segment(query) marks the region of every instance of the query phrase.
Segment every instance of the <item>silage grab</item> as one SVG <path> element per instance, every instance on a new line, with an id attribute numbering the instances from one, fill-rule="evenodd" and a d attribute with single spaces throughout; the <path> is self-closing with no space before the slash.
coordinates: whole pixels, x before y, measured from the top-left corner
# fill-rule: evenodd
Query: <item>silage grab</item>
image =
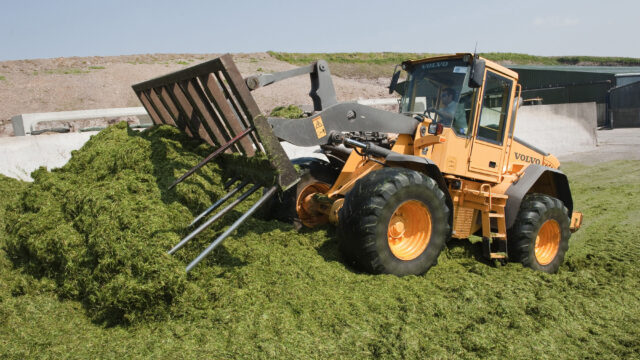
<path id="1" fill-rule="evenodd" d="M 134 85 L 133 89 L 155 124 L 166 124 L 177 127 L 188 135 L 214 146 L 216 150 L 183 175 L 174 181 L 170 188 L 174 187 L 203 166 L 225 154 L 247 158 L 237 163 L 226 161 L 219 162 L 223 167 L 224 174 L 229 178 L 228 187 L 239 181 L 238 185 L 193 220 L 190 226 L 194 225 L 230 199 L 249 184 L 253 186 L 204 222 L 173 247 L 168 253 L 174 253 L 240 203 L 262 188 L 263 195 L 239 218 L 186 267 L 187 273 L 192 269 L 280 189 L 284 190 L 295 184 L 299 179 L 296 172 L 255 101 L 230 55 L 228 54 L 201 64 Z M 251 176 L 251 172 L 241 168 L 257 164 L 267 164 L 268 169 L 257 169 L 261 176 Z"/>

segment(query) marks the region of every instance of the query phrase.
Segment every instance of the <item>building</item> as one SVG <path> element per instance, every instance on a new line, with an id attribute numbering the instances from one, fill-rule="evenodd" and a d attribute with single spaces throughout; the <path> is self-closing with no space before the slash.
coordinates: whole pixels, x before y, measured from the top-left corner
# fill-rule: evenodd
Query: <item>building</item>
<path id="1" fill-rule="evenodd" d="M 525 105 L 530 104 L 551 104 L 593 102 L 597 103 L 597 122 L 599 126 L 618 127 L 640 127 L 640 67 L 586 66 L 550 66 L 528 65 L 514 65 L 509 68 L 519 73 L 519 81 L 522 86 L 522 96 Z"/>

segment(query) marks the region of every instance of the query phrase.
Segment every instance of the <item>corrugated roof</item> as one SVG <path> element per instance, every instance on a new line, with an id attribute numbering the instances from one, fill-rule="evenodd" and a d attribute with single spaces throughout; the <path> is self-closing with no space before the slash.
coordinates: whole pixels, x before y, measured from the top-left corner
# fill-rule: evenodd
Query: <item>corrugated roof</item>
<path id="1" fill-rule="evenodd" d="M 535 70 L 558 71 L 577 72 L 598 73 L 615 74 L 636 73 L 640 73 L 640 67 L 605 66 L 583 66 L 561 65 L 554 66 L 542 65 L 511 65 L 507 67 L 515 71 L 520 70 Z"/>

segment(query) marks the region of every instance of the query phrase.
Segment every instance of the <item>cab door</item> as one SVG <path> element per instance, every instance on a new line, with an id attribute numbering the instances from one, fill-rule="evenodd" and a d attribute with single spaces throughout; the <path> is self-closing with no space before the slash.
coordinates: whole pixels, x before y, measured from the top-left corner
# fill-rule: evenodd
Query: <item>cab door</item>
<path id="1" fill-rule="evenodd" d="M 511 99 L 513 95 L 514 80 L 487 69 L 485 75 L 479 113 L 474 132 L 473 142 L 469 159 L 468 171 L 488 176 L 497 182 L 500 176 L 505 153 L 505 135 L 507 131 Z"/>

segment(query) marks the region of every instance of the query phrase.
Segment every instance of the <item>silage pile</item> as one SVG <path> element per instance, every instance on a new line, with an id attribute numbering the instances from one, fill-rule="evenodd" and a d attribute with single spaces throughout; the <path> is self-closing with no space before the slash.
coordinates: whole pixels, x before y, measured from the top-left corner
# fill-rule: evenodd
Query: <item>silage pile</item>
<path id="1" fill-rule="evenodd" d="M 216 165 L 209 165 L 170 192 L 165 190 L 174 179 L 202 158 L 208 148 L 180 134 L 177 129 L 165 126 L 142 133 L 133 132 L 124 122 L 105 130 L 90 139 L 82 149 L 74 152 L 68 165 L 50 172 L 42 168 L 33 173 L 34 182 L 19 193 L 17 201 L 8 209 L 5 220 L 7 235 L 5 247 L 7 256 L 31 275 L 53 279 L 60 297 L 81 300 L 94 319 L 110 323 L 135 322 L 139 318 L 165 318 L 179 297 L 184 293 L 187 281 L 182 260 L 165 254 L 183 235 L 193 213 L 204 209 L 221 194 L 221 180 Z"/>
<path id="2" fill-rule="evenodd" d="M 170 258 L 165 252 L 189 231 L 185 228 L 193 216 L 221 195 L 221 170 L 212 163 L 172 190 L 166 191 L 167 185 L 212 151 L 166 126 L 138 134 L 121 124 L 102 131 L 77 152 L 64 168 L 50 172 L 38 170 L 31 185 L 0 177 L 0 320 L 0 351 L 21 359 L 39 351 L 50 356 L 65 357 L 72 351 L 78 357 L 138 356 L 252 358 L 588 358 L 637 358 L 640 354 L 640 247 L 636 238 L 640 230 L 640 200 L 640 168 L 637 161 L 601 164 L 596 167 L 563 165 L 570 177 L 576 208 L 586 212 L 583 228 L 572 236 L 566 260 L 557 275 L 533 272 L 514 262 L 498 268 L 483 262 L 480 245 L 466 240 L 451 240 L 438 262 L 426 275 L 402 277 L 363 274 L 342 263 L 332 226 L 297 233 L 288 225 L 251 219 L 187 276 L 183 267 L 248 205 L 240 208 Z M 114 332 L 101 324 L 132 324 Z M 84 310 L 66 304 L 58 298 L 80 301 Z M 68 320 L 85 326 L 77 329 L 58 324 Z M 43 328 L 48 330 L 49 338 L 40 339 Z M 94 322 L 85 324 L 86 313 Z"/>

